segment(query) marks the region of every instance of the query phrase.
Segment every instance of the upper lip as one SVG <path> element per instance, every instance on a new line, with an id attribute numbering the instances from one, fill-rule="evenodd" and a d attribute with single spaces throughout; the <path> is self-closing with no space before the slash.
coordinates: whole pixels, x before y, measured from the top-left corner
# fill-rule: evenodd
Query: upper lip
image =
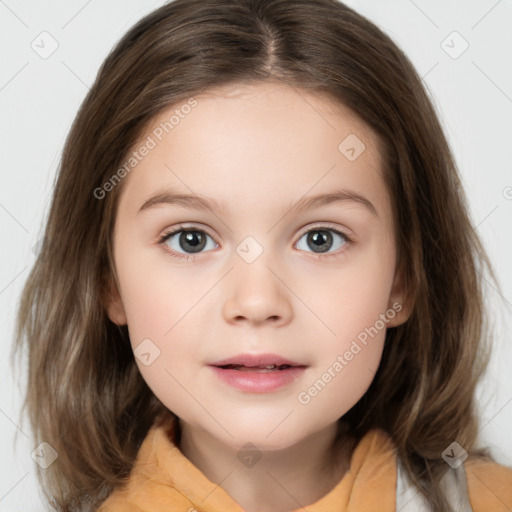
<path id="1" fill-rule="evenodd" d="M 274 365 L 278 366 L 282 365 L 297 366 L 306 366 L 302 364 L 275 354 L 240 354 L 232 357 L 216 361 L 210 364 L 210 366 L 239 365 L 248 367 L 267 366 Z"/>

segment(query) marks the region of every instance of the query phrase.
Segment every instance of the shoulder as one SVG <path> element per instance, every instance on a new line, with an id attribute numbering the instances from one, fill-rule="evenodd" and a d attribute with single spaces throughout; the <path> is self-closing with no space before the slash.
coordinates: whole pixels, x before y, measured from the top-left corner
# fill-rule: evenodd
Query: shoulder
<path id="1" fill-rule="evenodd" d="M 148 512 L 158 510 L 179 510 L 185 512 L 193 510 L 192 503 L 189 498 L 169 485 L 163 485 L 158 481 L 153 481 L 145 479 L 131 477 L 127 486 L 115 489 L 112 493 L 99 507 L 95 512 Z"/>
<path id="2" fill-rule="evenodd" d="M 141 508 L 134 504 L 127 503 L 114 500 L 108 500 L 102 504 L 97 510 L 97 512 L 145 512 Z"/>
<path id="3" fill-rule="evenodd" d="M 468 486 L 470 501 L 474 512 L 507 512 L 512 510 L 512 467 L 502 465 L 484 458 L 476 457 L 469 457 L 464 464 Z"/>
<path id="4" fill-rule="evenodd" d="M 370 468 L 373 473 L 379 468 L 386 474 L 395 462 L 395 445 L 391 438 L 384 430 L 377 428 L 370 430 L 356 442 L 352 452 L 350 467 L 353 473 L 357 473 L 363 467 Z"/>
<path id="5" fill-rule="evenodd" d="M 170 436 L 173 432 L 168 425 L 155 422 L 148 432 L 140 447 L 134 464 L 126 481 L 114 489 L 104 502 L 99 507 L 95 512 L 148 512 L 156 510 L 179 510 L 185 512 L 193 509 L 191 500 L 179 489 L 174 486 L 175 480 L 172 470 L 175 462 L 178 466 L 182 458 L 178 448 L 172 442 Z M 187 481 L 186 471 L 183 480 Z"/>

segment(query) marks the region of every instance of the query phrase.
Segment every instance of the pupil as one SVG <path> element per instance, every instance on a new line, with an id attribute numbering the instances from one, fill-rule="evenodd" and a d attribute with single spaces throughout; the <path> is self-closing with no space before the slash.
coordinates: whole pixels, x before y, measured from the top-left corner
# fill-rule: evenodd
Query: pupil
<path id="1" fill-rule="evenodd" d="M 325 252 L 329 249 L 332 242 L 332 236 L 329 231 L 321 230 L 311 232 L 308 236 L 308 242 L 312 242 L 312 247 L 313 251 L 318 253 Z"/>

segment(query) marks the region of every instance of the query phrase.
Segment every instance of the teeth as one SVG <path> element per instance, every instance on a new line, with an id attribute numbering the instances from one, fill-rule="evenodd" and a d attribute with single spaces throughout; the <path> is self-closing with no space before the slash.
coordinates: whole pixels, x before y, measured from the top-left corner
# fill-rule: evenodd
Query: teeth
<path id="1" fill-rule="evenodd" d="M 290 368 L 290 366 L 285 364 L 283 365 L 277 365 L 273 364 L 269 365 L 264 365 L 249 367 L 243 365 L 235 364 L 231 364 L 229 365 L 225 365 L 221 368 L 229 369 L 233 369 L 246 371 L 263 370 L 269 370 L 267 371 L 285 369 Z"/>

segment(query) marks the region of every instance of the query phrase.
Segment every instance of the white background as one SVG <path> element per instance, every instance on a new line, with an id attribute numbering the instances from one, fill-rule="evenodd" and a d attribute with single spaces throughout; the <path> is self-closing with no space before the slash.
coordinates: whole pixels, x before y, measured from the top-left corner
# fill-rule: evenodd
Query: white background
<path id="1" fill-rule="evenodd" d="M 101 63 L 117 40 L 146 13 L 161 5 L 162 1 L 122 0 L 63 0 L 47 2 L 0 0 L 0 227 L 1 231 L 0 276 L 1 352 L 0 441 L 2 453 L 0 471 L 0 512 L 45 511 L 38 493 L 28 424 L 18 421 L 23 389 L 23 374 L 15 380 L 9 360 L 17 301 L 34 258 L 32 249 L 41 237 L 43 219 L 48 207 L 59 157 L 70 125 Z M 383 2 L 350 0 L 348 4 L 384 29 L 407 54 L 423 78 L 437 109 L 459 166 L 470 205 L 473 224 L 488 250 L 500 280 L 501 292 L 490 286 L 487 291 L 487 302 L 493 310 L 497 329 L 496 347 L 489 371 L 479 390 L 482 425 L 480 436 L 499 462 L 512 466 L 512 381 L 510 368 L 512 361 L 512 273 L 510 269 L 512 258 L 511 226 L 512 214 L 512 66 L 512 2 L 508 0 L 460 0 L 449 2 L 438 0 L 395 0 Z M 41 58 L 30 46 L 45 30 L 59 43 L 56 51 L 46 59 Z M 470 47 L 460 56 L 453 58 L 465 46 L 464 39 Z"/>

